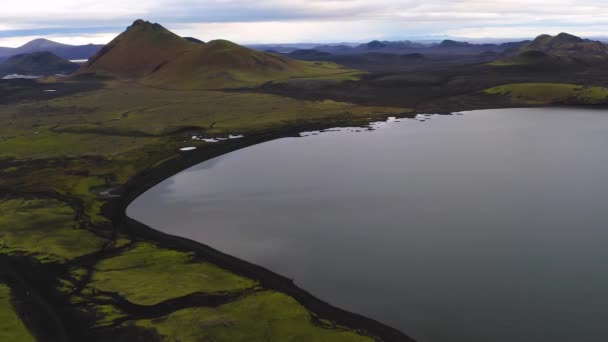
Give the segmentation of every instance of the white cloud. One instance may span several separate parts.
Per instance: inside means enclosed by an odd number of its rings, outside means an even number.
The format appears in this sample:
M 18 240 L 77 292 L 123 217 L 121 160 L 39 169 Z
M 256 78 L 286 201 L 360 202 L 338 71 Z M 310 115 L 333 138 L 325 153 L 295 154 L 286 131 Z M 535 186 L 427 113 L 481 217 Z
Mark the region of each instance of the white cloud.
M 158 22 L 181 33 L 207 40 L 218 37 L 230 39 L 240 42 L 331 41 L 360 41 L 372 38 L 405 38 L 414 36 L 448 34 L 461 37 L 486 37 L 490 36 L 529 37 L 545 32 L 562 31 L 589 33 L 600 35 L 608 34 L 608 0 L 494 0 L 295 0 L 161 0 L 21 0 L 5 5 L 0 12 L 0 33 L 4 30 L 42 29 L 74 27 L 88 28 L 89 35 L 92 27 L 124 27 L 138 17 Z M 8 39 L 25 41 L 25 33 L 4 34 L 4 42 Z M 83 34 L 63 34 L 63 38 L 81 40 L 87 37 Z
M 275 43 L 312 42 L 316 43 L 329 42 L 356 41 L 369 41 L 375 39 L 383 39 L 387 37 L 387 32 L 398 31 L 406 33 L 405 28 L 401 23 L 388 23 L 380 21 L 289 21 L 283 22 L 225 23 L 210 23 L 194 24 L 173 30 L 183 36 L 193 36 L 206 41 L 214 39 L 225 39 L 243 43 L 259 43 L 270 42 Z
M 608 35 L 605 27 L 585 27 L 581 28 L 573 27 L 566 28 L 558 26 L 550 27 L 543 27 L 541 32 L 539 28 L 534 26 L 519 26 L 517 27 L 481 27 L 457 29 L 449 30 L 446 32 L 449 36 L 471 38 L 475 39 L 492 38 L 526 38 L 532 37 L 540 33 L 544 34 L 555 35 L 564 32 L 584 37 L 607 37 Z
M 100 44 L 105 44 L 112 40 L 117 34 L 111 33 L 101 33 L 99 34 L 94 34 L 72 35 L 68 36 L 62 35 L 45 35 L 44 38 L 52 40 L 61 43 L 73 45 Z M 0 46 L 5 47 L 18 47 L 29 41 L 39 38 L 42 36 L 22 36 L 16 37 L 0 38 Z

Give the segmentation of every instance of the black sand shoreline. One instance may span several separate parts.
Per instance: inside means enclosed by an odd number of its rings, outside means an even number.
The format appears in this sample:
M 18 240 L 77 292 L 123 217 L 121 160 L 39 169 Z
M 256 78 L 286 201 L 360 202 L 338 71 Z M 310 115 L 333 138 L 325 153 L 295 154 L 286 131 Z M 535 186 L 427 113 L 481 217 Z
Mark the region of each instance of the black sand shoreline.
M 126 209 L 137 197 L 164 180 L 188 168 L 210 159 L 244 148 L 276 139 L 299 136 L 302 131 L 327 129 L 335 126 L 335 123 L 296 126 L 268 132 L 263 134 L 222 142 L 209 149 L 202 149 L 180 154 L 176 157 L 142 173 L 132 179 L 119 190 L 120 195 L 102 207 L 103 214 L 112 220 L 114 228 L 135 238 L 153 242 L 160 246 L 194 253 L 197 257 L 208 261 L 232 272 L 258 281 L 262 287 L 289 295 L 311 312 L 313 321 L 322 324 L 321 320 L 328 320 L 339 326 L 350 328 L 381 341 L 415 341 L 404 333 L 374 320 L 333 306 L 317 298 L 298 286 L 291 280 L 262 267 L 223 253 L 199 242 L 160 232 L 127 216 Z M 358 121 L 357 126 L 362 125 Z

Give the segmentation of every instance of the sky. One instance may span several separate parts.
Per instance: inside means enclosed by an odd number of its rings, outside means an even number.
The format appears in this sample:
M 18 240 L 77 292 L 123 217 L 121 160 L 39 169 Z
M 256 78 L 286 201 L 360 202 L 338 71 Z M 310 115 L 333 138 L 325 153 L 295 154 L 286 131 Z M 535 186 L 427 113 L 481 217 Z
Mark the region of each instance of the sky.
M 265 43 L 298 43 L 364 42 L 373 40 L 438 39 L 449 37 L 466 38 L 470 40 L 493 38 L 505 39 L 533 37 L 543 33 L 554 34 L 566 32 L 586 37 L 608 37 L 608 0 L 602 0 L 350 0 L 154 0 L 0 0 L 0 46 L 18 46 L 32 39 L 42 37 L 69 44 L 107 43 L 135 20 L 139 18 L 159 23 L 180 35 L 196 37 L 203 40 L 226 39 L 242 44 Z

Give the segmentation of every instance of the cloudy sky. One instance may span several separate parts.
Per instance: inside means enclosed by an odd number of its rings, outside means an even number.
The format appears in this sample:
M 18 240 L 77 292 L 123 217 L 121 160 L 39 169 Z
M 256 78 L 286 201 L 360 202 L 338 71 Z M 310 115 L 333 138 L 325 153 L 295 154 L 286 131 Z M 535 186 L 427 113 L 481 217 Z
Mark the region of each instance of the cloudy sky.
M 608 37 L 608 0 L 357 0 L 136 0 L 2 0 L 0 7 L 0 46 L 17 46 L 34 38 L 43 37 L 67 43 L 106 43 L 137 18 L 158 22 L 182 36 L 193 36 L 203 40 L 222 38 L 241 43 L 335 42 L 361 42 L 376 39 L 419 39 L 432 37 L 495 38 L 527 38 L 543 33 L 556 34 L 563 31 L 589 37 Z

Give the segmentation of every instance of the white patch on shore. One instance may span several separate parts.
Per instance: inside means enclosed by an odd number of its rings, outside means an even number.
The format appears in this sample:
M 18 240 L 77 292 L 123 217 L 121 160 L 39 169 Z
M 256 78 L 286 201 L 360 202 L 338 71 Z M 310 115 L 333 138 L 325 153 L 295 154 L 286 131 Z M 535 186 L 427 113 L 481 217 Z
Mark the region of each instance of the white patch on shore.
M 195 150 L 198 148 L 196 147 L 183 147 L 185 148 L 180 148 L 180 151 L 190 151 Z
M 10 74 L 3 77 L 1 78 L 5 80 L 18 79 L 35 79 L 42 78 L 42 76 L 32 75 L 11 74 Z
M 424 121 L 430 120 L 433 115 L 434 114 L 417 114 L 415 118 L 417 120 L 421 122 L 426 122 Z
M 344 132 L 353 133 L 360 132 L 371 131 L 387 127 L 389 125 L 402 122 L 404 119 L 392 116 L 383 121 L 379 121 L 371 122 L 365 127 L 335 127 L 333 128 L 315 131 L 307 131 L 299 133 L 300 137 L 305 137 L 318 135 L 322 133 L 329 132 Z M 436 114 L 417 114 L 413 119 L 424 122 L 430 119 Z M 412 119 L 412 117 L 407 117 L 407 119 Z

